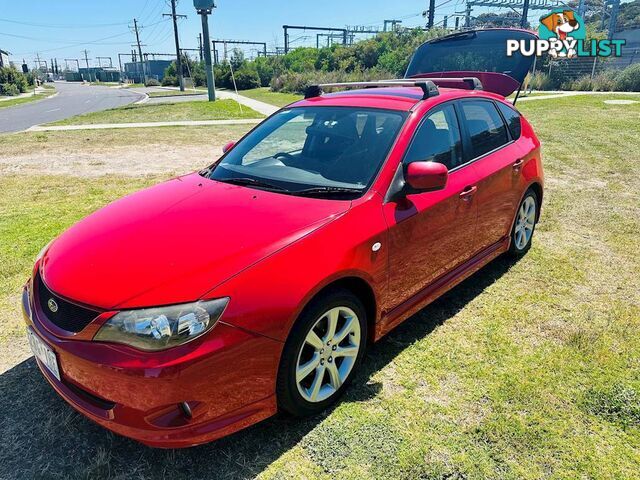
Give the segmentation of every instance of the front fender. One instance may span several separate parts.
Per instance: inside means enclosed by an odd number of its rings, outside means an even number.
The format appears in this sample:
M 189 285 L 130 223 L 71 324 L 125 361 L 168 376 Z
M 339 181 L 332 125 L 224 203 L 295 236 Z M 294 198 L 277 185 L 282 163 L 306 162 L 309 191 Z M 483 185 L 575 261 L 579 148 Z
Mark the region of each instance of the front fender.
M 370 285 L 376 297 L 380 297 L 387 284 L 387 231 L 378 194 L 373 199 L 355 206 L 344 215 L 258 263 L 218 286 L 206 296 L 210 298 L 227 296 L 231 298 L 223 319 L 227 323 L 276 340 L 284 342 L 300 312 L 317 293 L 332 283 L 346 277 L 359 277 Z M 382 244 L 382 248 L 374 252 L 371 245 L 378 242 Z

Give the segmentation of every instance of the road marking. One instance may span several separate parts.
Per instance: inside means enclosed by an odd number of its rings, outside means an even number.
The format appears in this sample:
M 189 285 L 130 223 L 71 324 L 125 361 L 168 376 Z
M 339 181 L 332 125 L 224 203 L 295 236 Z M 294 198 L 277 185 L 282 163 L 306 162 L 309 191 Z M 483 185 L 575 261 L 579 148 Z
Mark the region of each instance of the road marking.
M 61 108 L 55 108 L 57 109 L 48 110 L 44 113 L 49 113 L 61 110 Z
M 85 104 L 90 103 L 91 100 L 87 100 L 86 99 Z

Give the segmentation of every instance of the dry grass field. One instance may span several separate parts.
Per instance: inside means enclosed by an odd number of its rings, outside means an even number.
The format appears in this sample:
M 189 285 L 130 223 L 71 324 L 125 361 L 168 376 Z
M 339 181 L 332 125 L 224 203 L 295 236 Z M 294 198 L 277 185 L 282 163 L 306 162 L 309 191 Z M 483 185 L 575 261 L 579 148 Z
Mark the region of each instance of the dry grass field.
M 542 141 L 546 168 L 545 202 L 531 252 L 516 263 L 502 257 L 423 310 L 371 348 L 361 369 L 343 401 L 324 415 L 302 420 L 278 416 L 223 440 L 187 450 L 154 450 L 108 432 L 76 413 L 57 396 L 41 376 L 27 348 L 18 305 L 20 289 L 41 246 L 71 224 L 115 198 L 170 176 L 206 165 L 226 141 L 238 138 L 249 126 L 77 132 L 27 133 L 0 137 L 0 400 L 1 478 L 171 478 L 260 478 L 519 479 L 640 479 L 640 103 L 610 106 L 603 95 L 523 102 L 519 107 L 534 125 Z

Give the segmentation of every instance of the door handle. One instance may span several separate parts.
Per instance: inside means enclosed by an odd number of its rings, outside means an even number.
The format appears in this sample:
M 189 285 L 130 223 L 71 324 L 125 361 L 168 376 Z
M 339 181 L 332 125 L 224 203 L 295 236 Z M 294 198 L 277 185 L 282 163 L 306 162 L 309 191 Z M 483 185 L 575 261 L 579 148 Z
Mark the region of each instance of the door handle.
M 512 166 L 513 169 L 515 173 L 518 173 L 523 165 L 524 163 L 524 159 L 520 158 L 522 159 L 517 160 Z
M 467 186 L 459 195 L 460 198 L 464 201 L 469 201 L 473 195 L 477 192 L 477 186 Z

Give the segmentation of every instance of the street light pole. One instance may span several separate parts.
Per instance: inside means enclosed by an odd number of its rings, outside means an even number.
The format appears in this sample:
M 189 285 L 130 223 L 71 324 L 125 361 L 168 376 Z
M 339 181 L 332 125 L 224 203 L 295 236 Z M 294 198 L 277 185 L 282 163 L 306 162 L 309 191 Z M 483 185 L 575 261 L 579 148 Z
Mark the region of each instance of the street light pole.
M 215 82 L 211 56 L 211 49 L 212 43 L 210 39 L 208 20 L 208 15 L 212 14 L 212 9 L 215 8 L 214 0 L 193 0 L 197 12 L 201 17 L 202 23 L 203 45 L 208 92 L 208 97 L 209 101 L 216 101 L 215 88 Z

